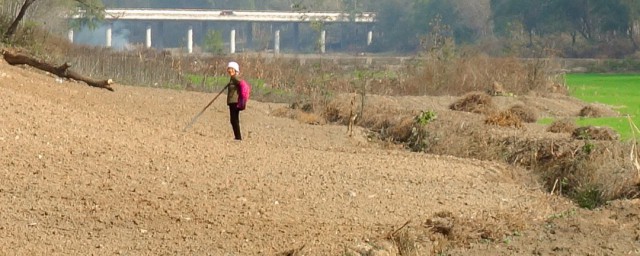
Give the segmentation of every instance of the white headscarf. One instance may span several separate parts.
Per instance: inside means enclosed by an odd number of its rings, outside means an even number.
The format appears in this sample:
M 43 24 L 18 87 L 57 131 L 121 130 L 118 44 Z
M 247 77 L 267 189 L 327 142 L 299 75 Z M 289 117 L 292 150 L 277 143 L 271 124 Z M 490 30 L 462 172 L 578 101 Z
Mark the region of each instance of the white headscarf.
M 236 62 L 229 62 L 227 67 L 229 68 L 233 68 L 236 72 L 236 73 L 240 73 L 239 66 L 240 65 Z

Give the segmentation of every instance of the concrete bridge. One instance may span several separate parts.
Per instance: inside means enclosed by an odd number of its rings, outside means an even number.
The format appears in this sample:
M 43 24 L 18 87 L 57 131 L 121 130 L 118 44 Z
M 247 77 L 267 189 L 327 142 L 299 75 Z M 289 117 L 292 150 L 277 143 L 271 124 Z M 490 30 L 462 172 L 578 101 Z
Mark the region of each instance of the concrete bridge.
M 144 45 L 148 48 L 152 48 L 153 29 L 157 30 L 158 37 L 162 37 L 165 22 L 185 22 L 190 24 L 186 30 L 187 48 L 188 53 L 192 53 L 194 44 L 194 24 L 200 23 L 201 31 L 203 35 L 207 33 L 211 24 L 217 22 L 233 22 L 246 25 L 244 29 L 245 41 L 253 42 L 253 23 L 266 23 L 278 25 L 289 24 L 293 26 L 293 37 L 297 43 L 300 34 L 299 23 L 319 23 L 323 24 L 338 23 L 349 23 L 364 26 L 367 32 L 366 38 L 362 38 L 363 45 L 371 45 L 373 37 L 373 25 L 375 21 L 375 13 L 370 12 L 353 14 L 334 12 L 282 12 L 260 11 L 212 10 L 188 9 L 106 9 L 105 14 L 107 25 L 104 46 L 112 47 L 113 23 L 122 21 L 133 22 L 143 22 L 147 24 Z M 277 54 L 280 52 L 280 29 L 276 27 L 272 38 L 273 52 Z M 236 28 L 229 30 L 229 53 L 236 53 Z M 321 54 L 326 52 L 326 29 L 321 29 L 318 43 Z M 74 42 L 74 31 L 70 29 L 68 37 L 70 41 Z M 72 18 L 82 18 L 81 14 Z

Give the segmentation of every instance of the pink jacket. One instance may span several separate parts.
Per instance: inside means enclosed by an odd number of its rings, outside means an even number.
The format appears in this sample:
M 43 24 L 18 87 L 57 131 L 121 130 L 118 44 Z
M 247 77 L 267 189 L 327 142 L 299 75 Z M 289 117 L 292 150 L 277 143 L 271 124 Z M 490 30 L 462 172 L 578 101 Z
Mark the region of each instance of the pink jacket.
M 238 99 L 237 108 L 241 110 L 243 110 L 246 108 L 246 104 L 249 98 L 250 93 L 251 89 L 249 84 L 244 80 L 239 81 L 238 95 Z

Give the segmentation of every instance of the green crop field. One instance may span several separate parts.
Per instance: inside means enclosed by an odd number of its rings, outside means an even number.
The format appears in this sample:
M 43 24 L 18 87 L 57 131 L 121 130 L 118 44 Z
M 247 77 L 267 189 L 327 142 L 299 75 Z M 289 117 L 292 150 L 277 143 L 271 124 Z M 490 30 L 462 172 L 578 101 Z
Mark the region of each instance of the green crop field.
M 566 77 L 566 83 L 570 90 L 571 95 L 586 102 L 607 104 L 620 113 L 624 117 L 582 118 L 576 121 L 580 125 L 609 126 L 620 133 L 621 139 L 626 140 L 633 137 L 632 131 L 627 116 L 628 114 L 636 125 L 640 124 L 640 74 L 568 74 Z

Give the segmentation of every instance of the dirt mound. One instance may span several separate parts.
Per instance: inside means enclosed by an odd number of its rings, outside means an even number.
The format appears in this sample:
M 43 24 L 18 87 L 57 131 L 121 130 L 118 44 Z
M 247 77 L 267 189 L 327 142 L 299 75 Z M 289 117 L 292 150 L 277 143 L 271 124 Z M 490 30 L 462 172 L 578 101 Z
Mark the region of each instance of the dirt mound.
M 183 126 L 212 99 L 213 94 L 114 85 L 115 93 L 89 87 L 83 84 L 59 80 L 28 68 L 12 67 L 0 61 L 0 176 L 0 203 L 4 206 L 0 226 L 0 253 L 9 255 L 90 254 L 116 254 L 271 255 L 290 252 L 306 255 L 340 255 L 363 244 L 374 244 L 392 251 L 441 252 L 454 255 L 557 253 L 556 248 L 569 253 L 621 254 L 638 253 L 637 233 L 640 213 L 636 202 L 618 202 L 598 212 L 581 210 L 564 198 L 548 194 L 533 181 L 525 170 L 501 163 L 386 149 L 370 143 L 363 133 L 348 137 L 344 125 L 309 125 L 287 118 L 273 117 L 271 113 L 286 105 L 253 101 L 241 115 L 241 124 L 246 140 L 234 142 L 224 101 L 216 101 L 189 131 L 182 133 Z M 450 102 L 442 98 L 407 98 L 388 98 L 406 108 L 445 110 Z M 436 126 L 448 122 L 457 129 L 468 129 L 471 123 L 480 121 L 480 115 L 451 111 L 460 115 L 439 114 Z M 453 224 L 449 235 L 433 231 L 434 216 L 447 211 Z M 529 132 L 550 135 L 532 125 L 524 124 Z

